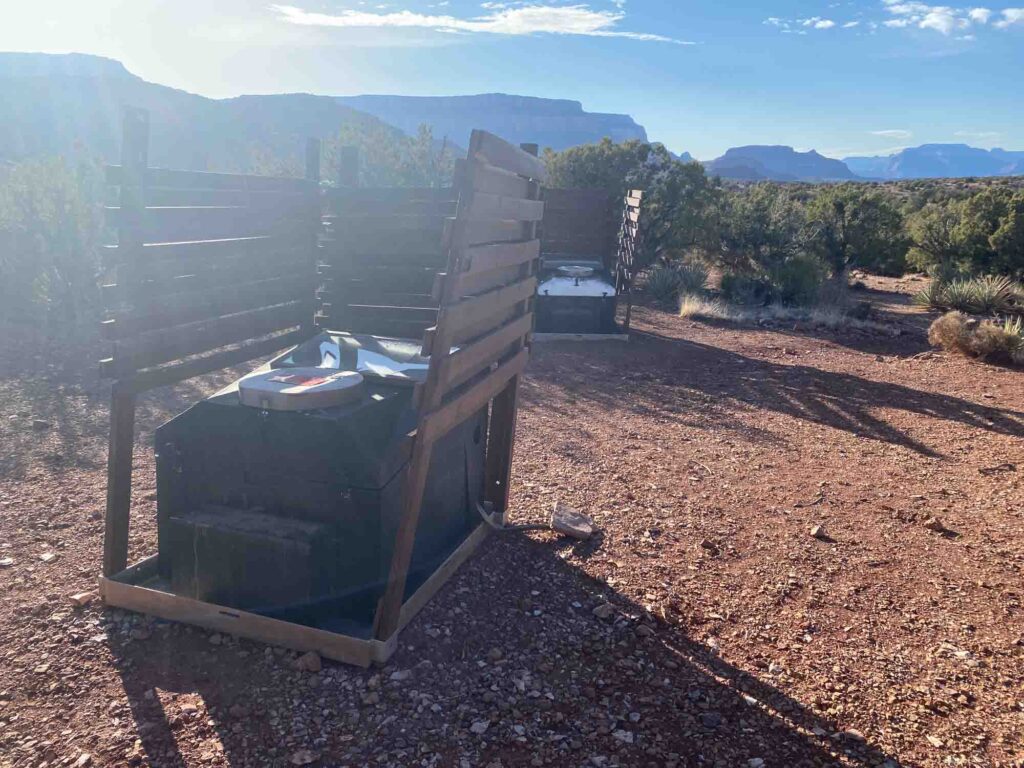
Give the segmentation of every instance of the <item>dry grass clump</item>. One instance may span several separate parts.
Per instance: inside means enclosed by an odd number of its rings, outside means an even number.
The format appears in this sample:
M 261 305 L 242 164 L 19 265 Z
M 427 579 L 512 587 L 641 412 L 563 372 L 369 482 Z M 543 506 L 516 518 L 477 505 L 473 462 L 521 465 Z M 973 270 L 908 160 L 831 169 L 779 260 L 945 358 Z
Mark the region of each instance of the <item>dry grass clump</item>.
M 741 308 L 718 299 L 699 294 L 683 294 L 680 299 L 679 315 L 684 318 L 739 323 L 793 323 L 832 330 L 852 329 L 890 334 L 899 333 L 894 327 L 853 316 L 848 310 L 840 306 L 792 307 L 775 304 L 754 308 Z
M 709 320 L 740 321 L 746 313 L 738 311 L 717 299 L 712 299 L 699 294 L 688 293 L 681 296 L 680 303 L 679 316 L 685 318 Z
M 1024 366 L 1024 322 L 1019 318 L 1002 321 L 973 319 L 958 311 L 952 311 L 935 320 L 929 328 L 928 339 L 931 344 L 947 350 L 993 362 L 1009 362 Z

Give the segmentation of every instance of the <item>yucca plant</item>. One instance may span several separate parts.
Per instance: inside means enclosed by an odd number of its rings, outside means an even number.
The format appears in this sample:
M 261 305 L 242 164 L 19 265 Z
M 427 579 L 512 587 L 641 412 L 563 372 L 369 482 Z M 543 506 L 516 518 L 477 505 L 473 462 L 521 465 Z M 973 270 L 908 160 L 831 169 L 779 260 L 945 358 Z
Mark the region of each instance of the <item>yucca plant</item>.
M 927 287 L 915 294 L 912 300 L 914 304 L 935 310 L 945 310 L 949 308 L 947 292 L 947 285 L 938 280 L 933 280 Z
M 708 270 L 698 265 L 684 264 L 676 266 L 659 266 L 650 271 L 647 278 L 646 289 L 657 301 L 668 304 L 677 303 L 681 294 L 698 294 L 703 291 L 708 278 Z
M 1004 276 L 985 276 L 970 281 L 971 287 L 970 291 L 973 304 L 972 310 L 977 314 L 991 314 L 1009 311 L 1013 305 L 1019 287 L 1010 279 Z

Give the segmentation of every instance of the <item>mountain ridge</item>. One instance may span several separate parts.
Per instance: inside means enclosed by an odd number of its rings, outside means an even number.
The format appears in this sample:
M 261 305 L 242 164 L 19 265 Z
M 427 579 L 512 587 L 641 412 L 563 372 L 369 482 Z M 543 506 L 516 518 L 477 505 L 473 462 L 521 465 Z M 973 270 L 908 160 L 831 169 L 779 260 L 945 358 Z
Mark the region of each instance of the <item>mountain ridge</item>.
M 949 178 L 979 176 L 988 177 L 1024 175 L 1024 151 L 1010 151 L 998 148 L 989 150 L 977 148 L 961 143 L 929 143 L 903 149 L 888 156 L 853 156 L 842 159 L 850 168 L 866 178 L 886 180 L 925 178 Z
M 421 124 L 431 124 L 435 138 L 445 137 L 461 146 L 468 146 L 471 129 L 476 128 L 491 131 L 514 143 L 533 143 L 559 151 L 577 145 L 597 142 L 606 136 L 616 143 L 632 139 L 647 142 L 647 131 L 629 115 L 585 112 L 581 102 L 568 99 L 555 99 L 499 93 L 487 93 L 475 95 L 432 96 L 366 95 L 335 98 L 341 103 L 374 116 L 412 136 Z

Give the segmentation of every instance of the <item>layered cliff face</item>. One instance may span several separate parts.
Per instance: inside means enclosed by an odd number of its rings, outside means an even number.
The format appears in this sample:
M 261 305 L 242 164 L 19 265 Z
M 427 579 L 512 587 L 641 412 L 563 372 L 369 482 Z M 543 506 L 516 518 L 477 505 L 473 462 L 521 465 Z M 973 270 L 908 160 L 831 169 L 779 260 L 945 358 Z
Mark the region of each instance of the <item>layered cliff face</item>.
M 372 95 L 337 98 L 340 103 L 360 111 L 368 113 L 413 135 L 422 124 L 430 125 L 437 140 L 446 137 L 457 145 L 467 146 L 472 129 L 479 128 L 490 131 L 514 143 L 532 143 L 558 150 L 599 141 L 606 136 L 616 143 L 632 139 L 647 141 L 646 130 L 627 115 L 584 112 L 581 102 L 500 94 L 484 94 L 471 96 L 419 97 Z

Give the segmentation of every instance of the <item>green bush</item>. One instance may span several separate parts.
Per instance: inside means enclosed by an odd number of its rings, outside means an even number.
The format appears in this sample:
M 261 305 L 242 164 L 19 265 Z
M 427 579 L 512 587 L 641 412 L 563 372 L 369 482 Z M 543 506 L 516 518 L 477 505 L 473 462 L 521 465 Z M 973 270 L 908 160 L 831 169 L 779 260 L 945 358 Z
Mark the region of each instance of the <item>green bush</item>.
M 766 277 L 752 276 L 734 273 L 725 273 L 722 277 L 720 287 L 723 296 L 730 302 L 743 305 L 765 305 L 771 302 L 772 294 L 772 286 Z
M 700 265 L 690 264 L 680 265 L 662 265 L 654 268 L 647 274 L 646 291 L 660 303 L 669 304 L 676 304 L 682 294 L 700 294 L 705 288 L 708 277 L 708 270 Z
M 810 306 L 818 301 L 823 284 L 827 278 L 827 269 L 818 259 L 808 256 L 797 256 L 783 263 L 776 271 L 771 280 L 775 301 L 787 306 Z

